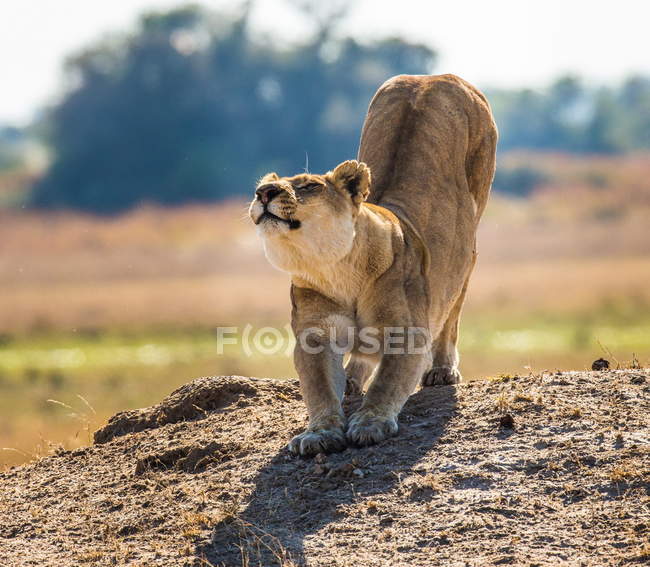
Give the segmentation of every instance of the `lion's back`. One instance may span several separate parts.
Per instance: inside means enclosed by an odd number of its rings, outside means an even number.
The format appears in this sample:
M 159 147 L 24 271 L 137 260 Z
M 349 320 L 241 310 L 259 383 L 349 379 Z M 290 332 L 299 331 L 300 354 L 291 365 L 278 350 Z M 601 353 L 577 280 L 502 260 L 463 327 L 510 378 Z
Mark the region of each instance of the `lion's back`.
M 497 133 L 488 102 L 479 90 L 455 75 L 419 76 L 400 75 L 388 80 L 379 88 L 370 105 L 363 130 L 358 158 L 370 166 L 373 179 L 370 202 L 406 207 L 408 213 L 417 224 L 427 223 L 426 219 L 420 218 L 433 203 L 451 192 L 458 196 L 458 192 L 468 191 L 480 216 L 487 200 L 494 171 L 494 161 Z

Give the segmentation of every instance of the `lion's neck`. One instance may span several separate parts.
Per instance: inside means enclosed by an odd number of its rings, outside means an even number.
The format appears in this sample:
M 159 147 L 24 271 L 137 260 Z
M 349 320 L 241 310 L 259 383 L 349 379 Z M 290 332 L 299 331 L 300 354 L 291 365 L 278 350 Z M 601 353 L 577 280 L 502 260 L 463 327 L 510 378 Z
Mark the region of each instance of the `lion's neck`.
M 354 306 L 363 289 L 388 269 L 393 261 L 392 235 L 395 225 L 375 208 L 362 207 L 357 220 L 354 241 L 350 252 L 336 263 L 322 264 L 316 258 L 292 273 L 292 281 L 296 286 L 313 289 L 341 304 L 350 307 Z

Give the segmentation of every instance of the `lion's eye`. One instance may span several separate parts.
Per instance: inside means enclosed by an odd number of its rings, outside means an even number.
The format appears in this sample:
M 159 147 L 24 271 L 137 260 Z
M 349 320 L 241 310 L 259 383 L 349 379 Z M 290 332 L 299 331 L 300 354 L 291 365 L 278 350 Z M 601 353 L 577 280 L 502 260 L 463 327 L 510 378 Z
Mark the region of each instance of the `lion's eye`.
M 322 188 L 322 185 L 319 183 L 309 183 L 299 187 L 300 190 L 309 192 L 310 191 L 314 191 L 318 190 Z

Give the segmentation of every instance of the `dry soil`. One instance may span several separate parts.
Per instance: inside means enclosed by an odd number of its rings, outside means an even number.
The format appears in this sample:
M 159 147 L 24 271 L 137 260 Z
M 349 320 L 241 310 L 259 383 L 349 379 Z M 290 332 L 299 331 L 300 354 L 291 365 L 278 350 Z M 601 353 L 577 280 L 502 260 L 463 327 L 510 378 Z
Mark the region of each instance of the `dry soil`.
M 303 459 L 288 455 L 285 442 L 305 426 L 306 414 L 296 382 L 235 377 L 200 378 L 173 393 L 155 407 L 115 415 L 96 435 L 94 446 L 56 455 L 0 473 L 0 566 L 40 565 L 347 566 L 611 565 L 646 564 L 650 561 L 650 372 L 646 370 L 547 373 L 423 389 L 412 396 L 401 415 L 399 436 L 371 448 L 350 448 L 339 454 Z M 349 412 L 359 401 L 348 401 Z

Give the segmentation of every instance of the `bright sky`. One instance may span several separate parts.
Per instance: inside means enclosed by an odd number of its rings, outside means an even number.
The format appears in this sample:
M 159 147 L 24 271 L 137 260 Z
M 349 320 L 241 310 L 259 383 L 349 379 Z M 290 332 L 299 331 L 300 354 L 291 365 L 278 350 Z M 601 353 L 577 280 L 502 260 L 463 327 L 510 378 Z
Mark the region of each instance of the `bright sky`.
M 480 86 L 542 86 L 560 74 L 576 73 L 595 83 L 615 82 L 632 73 L 650 74 L 650 36 L 648 29 L 650 2 L 643 0 L 444 0 L 358 0 L 345 25 L 346 31 L 363 39 L 395 34 L 434 46 L 440 55 L 436 72 L 453 72 Z M 57 0 L 2 0 L 0 7 L 0 121 L 24 125 L 41 106 L 54 99 L 61 88 L 62 64 L 65 56 L 107 33 L 132 29 L 137 16 L 142 10 L 163 9 L 183 3 L 179 0 Z M 301 22 L 288 18 L 285 0 L 256 0 L 254 23 L 256 27 L 284 38 L 294 39 Z M 204 0 L 197 3 L 215 7 L 241 4 L 239 0 Z

